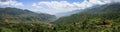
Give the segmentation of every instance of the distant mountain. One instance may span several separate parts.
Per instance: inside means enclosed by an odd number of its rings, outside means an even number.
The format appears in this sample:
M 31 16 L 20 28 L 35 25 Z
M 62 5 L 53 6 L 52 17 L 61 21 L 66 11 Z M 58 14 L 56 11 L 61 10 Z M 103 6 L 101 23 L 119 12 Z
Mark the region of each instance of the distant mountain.
M 74 10 L 69 12 L 59 13 L 55 14 L 55 16 L 59 17 L 57 18 L 63 17 L 70 16 L 70 15 L 78 13 L 82 11 L 83 10 Z
M 85 20 L 84 18 L 87 18 L 85 17 L 90 18 L 96 18 L 94 17 L 98 18 L 101 17 L 99 18 L 110 19 L 116 19 L 120 17 L 119 14 L 120 16 L 120 3 L 111 3 L 113 4 L 108 4 L 97 7 L 93 8 L 90 8 L 86 9 L 79 13 L 75 14 L 72 15 L 67 17 L 63 17 L 55 21 L 57 22 L 54 22 L 58 24 L 58 23 L 62 24 L 61 23 L 67 24 L 70 23 L 68 24 L 79 22 L 81 22 Z
M 42 21 L 40 22 L 45 21 L 50 21 L 56 18 L 56 16 L 47 14 L 41 13 L 40 14 L 32 12 L 28 10 L 24 10 L 16 8 L 12 8 L 8 7 L 6 8 L 0 8 L 0 20 L 3 21 L 10 21 L 8 22 L 13 21 L 24 21 L 22 22 L 26 21 L 24 22 L 30 21 L 34 21 L 32 22 L 37 21 Z

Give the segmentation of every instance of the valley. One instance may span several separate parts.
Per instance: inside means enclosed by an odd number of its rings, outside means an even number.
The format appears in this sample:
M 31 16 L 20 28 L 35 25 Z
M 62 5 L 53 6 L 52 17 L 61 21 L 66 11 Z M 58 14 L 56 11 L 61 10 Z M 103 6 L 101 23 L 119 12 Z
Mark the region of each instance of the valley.
M 36 13 L 26 9 L 22 9 L 10 7 L 0 8 L 0 32 L 120 32 L 120 3 L 109 3 L 111 4 L 107 4 L 96 7 L 93 6 L 94 8 L 91 7 L 83 10 L 77 10 L 69 12 L 63 13 L 59 13 L 55 15 L 53 15 L 45 13 Z

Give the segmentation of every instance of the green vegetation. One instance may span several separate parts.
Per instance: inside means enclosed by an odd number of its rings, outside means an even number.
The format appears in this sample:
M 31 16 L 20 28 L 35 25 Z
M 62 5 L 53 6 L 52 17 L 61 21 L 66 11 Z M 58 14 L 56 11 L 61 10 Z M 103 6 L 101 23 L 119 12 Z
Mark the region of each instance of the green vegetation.
M 51 24 L 47 23 L 48 24 L 40 23 L 11 23 L 1 22 L 0 25 L 0 32 L 52 32 L 53 31 L 52 28 L 53 30 L 52 26 L 55 27 Z
M 32 12 L 28 10 L 24 10 L 20 9 L 7 7 L 8 8 L 0 8 L 0 18 L 2 21 L 6 21 L 6 20 L 10 22 L 13 21 L 19 21 L 26 22 L 30 21 L 34 21 L 38 22 L 36 21 L 40 22 L 38 21 L 44 21 L 42 22 L 47 21 L 51 21 L 56 18 L 54 17 L 56 16 L 47 14 L 40 13 L 40 14 Z
M 17 16 L 19 13 L 15 15 L 13 15 L 14 13 L 11 15 L 12 14 L 7 14 L 12 16 L 13 18 L 5 18 L 6 17 L 1 16 L 0 19 L 1 23 L 0 21 L 0 32 L 120 32 L 120 4 L 117 3 L 117 4 L 104 5 L 102 6 L 90 9 L 87 9 L 80 13 L 65 17 L 63 17 L 59 19 L 54 22 L 34 22 L 31 20 L 40 19 L 36 17 L 34 18 L 30 18 L 33 17 L 33 15 L 36 15 L 34 14 L 33 14 L 28 13 L 30 14 L 27 13 L 28 14 L 23 15 L 22 13 L 23 16 L 20 15 L 18 18 L 15 18 L 14 17 L 18 17 Z M 23 20 L 22 22 L 20 18 L 24 19 L 24 21 Z M 28 16 L 29 15 L 29 14 L 32 15 L 31 17 Z M 30 22 L 23 22 L 26 21 L 27 20 L 27 21 L 31 21 Z M 6 16 L 6 14 L 3 13 L 4 16 Z M 11 21 L 10 22 L 11 19 L 15 19 Z M 41 14 L 40 17 L 42 17 Z M 2 15 L 2 11 L 1 14 Z M 26 15 L 27 15 L 26 17 L 25 15 Z M 46 20 L 45 18 L 44 20 Z M 19 19 L 20 21 L 18 21 Z M 26 18 L 27 17 L 29 18 Z M 15 22 L 12 22 L 13 21 Z
M 66 30 L 70 32 L 120 32 L 119 29 L 120 31 L 120 4 L 116 3 L 118 4 L 105 5 L 95 8 L 91 9 L 87 9 L 80 13 L 72 15 L 68 17 L 64 17 L 57 20 L 55 21 L 57 22 L 52 22 L 58 25 L 58 27 L 63 27 L 60 29 Z

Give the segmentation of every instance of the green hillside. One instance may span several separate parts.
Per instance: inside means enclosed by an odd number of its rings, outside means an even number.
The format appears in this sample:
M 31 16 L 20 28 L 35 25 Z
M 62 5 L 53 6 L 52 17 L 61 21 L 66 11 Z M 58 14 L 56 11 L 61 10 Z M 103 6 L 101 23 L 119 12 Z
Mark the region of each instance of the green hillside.
M 0 32 L 120 32 L 120 5 L 119 3 L 116 3 L 112 4 L 108 4 L 97 7 L 91 8 L 86 9 L 79 13 L 71 15 L 72 16 L 62 17 L 60 18 L 55 21 L 51 22 L 41 22 L 42 21 L 49 21 L 55 19 L 55 16 L 46 14 L 38 14 L 27 10 L 23 10 L 14 8 L 0 8 L 0 22 L 1 20 L 0 25 Z M 10 22 L 16 22 L 14 23 L 8 23 Z M 29 21 L 31 22 L 26 22 Z M 39 21 L 40 21 L 40 22 L 36 22 Z
M 38 22 L 42 21 L 40 22 L 44 21 L 42 22 L 47 21 L 51 21 L 51 20 L 56 18 L 54 17 L 56 16 L 52 15 L 41 13 L 40 14 L 32 12 L 28 10 L 24 10 L 20 9 L 7 7 L 8 8 L 0 8 L 0 19 L 1 21 L 5 21 L 8 22 L 6 21 L 12 22 L 16 21 L 14 22 L 18 21 L 16 22 L 25 22 L 30 21 L 35 22 L 39 21 Z
M 61 27 L 65 27 L 62 29 L 66 30 L 66 29 L 70 31 L 71 32 L 120 32 L 119 29 L 120 31 L 120 4 L 118 3 L 114 3 L 116 4 L 108 4 L 98 7 L 90 9 L 87 9 L 80 13 L 72 15 L 68 17 L 63 17 L 57 20 L 55 21 L 57 22 L 52 22 L 59 26 Z

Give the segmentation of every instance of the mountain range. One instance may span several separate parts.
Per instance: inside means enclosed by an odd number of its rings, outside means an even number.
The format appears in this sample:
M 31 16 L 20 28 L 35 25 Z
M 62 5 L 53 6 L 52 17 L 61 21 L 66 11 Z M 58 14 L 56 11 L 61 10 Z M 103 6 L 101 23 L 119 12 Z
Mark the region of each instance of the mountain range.
M 26 10 L 15 8 L 7 7 L 5 8 L 0 8 L 0 20 L 3 21 L 10 21 L 8 22 L 12 21 L 16 21 L 20 22 L 18 21 L 22 22 L 20 21 L 25 22 L 29 21 L 36 22 L 38 21 L 39 22 L 46 22 L 44 21 L 48 22 L 46 21 L 51 21 L 56 18 L 54 15 L 51 15 L 43 13 L 36 13 L 29 10 L 24 9 Z
M 109 3 L 111 4 L 107 4 L 99 6 L 95 6 L 88 8 L 87 8 L 83 10 L 77 10 L 69 12 L 63 13 L 59 13 L 55 15 L 51 15 L 43 13 L 39 13 L 31 12 L 30 10 L 26 10 L 25 8 L 25 10 L 21 9 L 8 7 L 4 8 L 0 8 L 0 32 L 120 32 L 120 3 Z M 57 18 L 58 17 L 60 18 Z
M 93 8 L 90 8 L 86 9 L 79 13 L 74 14 L 70 16 L 62 17 L 59 19 L 55 21 L 59 23 L 56 24 L 61 23 L 66 23 L 64 24 L 68 23 L 81 22 L 85 19 L 84 18 L 88 17 L 89 18 L 93 18 L 97 17 L 95 18 L 99 17 L 97 18 L 101 17 L 105 19 L 110 19 L 114 18 L 115 19 L 119 18 L 120 10 L 120 3 L 111 3 L 113 4 L 108 4 L 97 7 Z M 78 11 L 80 11 L 79 9 Z

